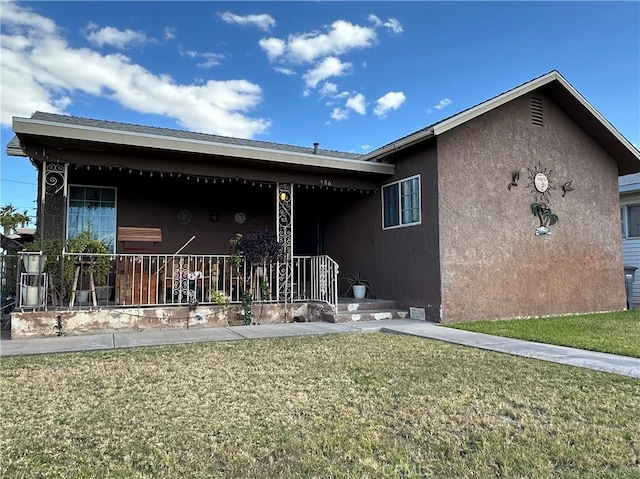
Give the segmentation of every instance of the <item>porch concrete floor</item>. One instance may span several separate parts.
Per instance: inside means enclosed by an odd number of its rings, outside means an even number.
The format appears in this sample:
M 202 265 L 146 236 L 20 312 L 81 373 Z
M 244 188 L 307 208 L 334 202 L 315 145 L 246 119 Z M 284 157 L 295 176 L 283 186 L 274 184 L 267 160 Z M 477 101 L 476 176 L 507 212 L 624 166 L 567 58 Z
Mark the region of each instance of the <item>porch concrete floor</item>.
M 501 337 L 449 328 L 423 321 L 407 319 L 403 320 L 385 320 L 356 323 L 336 323 L 314 322 L 207 328 L 117 333 L 35 339 L 1 341 L 0 346 L 0 357 L 12 356 L 116 349 L 201 342 L 209 342 L 280 337 L 298 337 L 322 334 L 380 332 L 411 335 L 504 353 L 627 376 L 640 378 L 640 359 Z

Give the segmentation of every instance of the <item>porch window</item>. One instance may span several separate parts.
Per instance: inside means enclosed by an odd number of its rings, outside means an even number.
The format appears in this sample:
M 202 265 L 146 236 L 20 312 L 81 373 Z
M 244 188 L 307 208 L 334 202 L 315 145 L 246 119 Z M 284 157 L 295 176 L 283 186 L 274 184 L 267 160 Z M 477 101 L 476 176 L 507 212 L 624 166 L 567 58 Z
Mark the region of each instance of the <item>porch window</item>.
M 83 230 L 89 230 L 105 243 L 110 253 L 115 253 L 116 235 L 116 188 L 72 185 L 69 188 L 69 199 L 67 219 L 67 238 L 76 238 Z
M 420 176 L 416 175 L 387 185 L 384 185 L 382 189 L 383 229 L 395 228 L 420 224 L 421 220 Z
M 631 205 L 624 205 L 621 207 L 622 235 L 623 238 L 636 238 L 640 237 L 640 204 L 635 204 Z

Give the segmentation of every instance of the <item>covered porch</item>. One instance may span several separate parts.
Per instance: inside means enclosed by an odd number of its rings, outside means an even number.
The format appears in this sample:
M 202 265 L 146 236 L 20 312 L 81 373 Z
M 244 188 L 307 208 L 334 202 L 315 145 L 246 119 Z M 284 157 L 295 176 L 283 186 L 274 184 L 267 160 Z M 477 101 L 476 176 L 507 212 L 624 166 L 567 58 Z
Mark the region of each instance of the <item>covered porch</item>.
M 21 272 L 17 305 L 21 314 L 42 312 L 59 313 L 138 309 L 163 309 L 208 307 L 246 309 L 247 294 L 259 305 L 282 305 L 289 319 L 289 305 L 317 304 L 322 309 L 337 312 L 339 289 L 339 264 L 334 258 L 350 246 L 330 228 L 336 214 L 345 222 L 345 212 L 379 189 L 379 178 L 393 173 L 393 165 L 361 161 L 359 155 L 283 145 L 82 119 L 37 113 L 30 119 L 16 119 L 13 126 L 18 138 L 8 148 L 12 154 L 28 156 L 39 172 L 38 253 L 48 256 L 46 265 L 36 273 Z M 239 262 L 230 253 L 230 239 L 260 228 L 270 228 L 283 246 L 283 258 L 266 264 Z M 74 240 L 87 232 L 102 244 L 101 249 L 80 251 L 72 247 Z M 120 234 L 126 228 L 155 234 L 136 238 Z

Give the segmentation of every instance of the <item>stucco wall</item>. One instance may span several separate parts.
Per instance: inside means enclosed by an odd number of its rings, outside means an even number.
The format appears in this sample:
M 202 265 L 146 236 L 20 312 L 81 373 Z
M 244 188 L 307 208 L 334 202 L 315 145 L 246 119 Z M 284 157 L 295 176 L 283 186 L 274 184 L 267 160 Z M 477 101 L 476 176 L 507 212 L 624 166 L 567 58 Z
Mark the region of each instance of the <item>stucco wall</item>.
M 395 158 L 396 174 L 381 181 L 376 193 L 362 198 L 342 208 L 337 209 L 327 222 L 326 233 L 327 252 L 339 262 L 342 275 L 359 270 L 370 282 L 375 295 L 379 298 L 395 300 L 398 307 L 403 308 L 415 307 L 424 308 L 428 319 L 438 320 L 440 312 L 440 274 L 438 246 L 437 181 L 435 145 L 408 149 L 399 158 Z M 382 230 L 382 208 L 381 197 L 383 185 L 412 176 L 421 174 L 421 193 L 422 221 L 420 225 L 386 230 Z
M 620 224 L 616 163 L 563 112 L 544 96 L 537 95 L 543 99 L 544 127 L 531 125 L 530 97 L 520 98 L 438 137 L 438 158 L 440 205 L 440 228 L 443 322 L 539 315 L 564 314 L 623 309 L 625 305 L 621 253 Z M 527 168 L 547 170 L 552 186 L 548 203 L 560 221 L 551 227 L 551 235 L 534 236 L 539 220 L 531 214 L 530 206 L 535 200 Z M 517 187 L 507 190 L 512 171 L 519 168 L 522 174 Z M 572 180 L 573 190 L 562 197 L 561 184 Z

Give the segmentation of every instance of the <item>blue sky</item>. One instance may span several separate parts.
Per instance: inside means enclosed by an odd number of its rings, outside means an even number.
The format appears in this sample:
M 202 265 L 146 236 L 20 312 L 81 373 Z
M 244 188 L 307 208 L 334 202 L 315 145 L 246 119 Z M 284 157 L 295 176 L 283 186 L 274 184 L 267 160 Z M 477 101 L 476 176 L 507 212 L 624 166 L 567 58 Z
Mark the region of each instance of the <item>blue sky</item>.
M 35 213 L 36 175 L 27 158 L 7 158 L 5 148 L 12 136 L 11 117 L 28 117 L 35 110 L 310 146 L 317 141 L 323 148 L 364 153 L 557 68 L 562 75 L 631 142 L 640 146 L 640 2 L 54 2 L 1 2 L 0 17 L 2 21 L 1 92 L 2 158 L 0 176 L 0 204 Z

